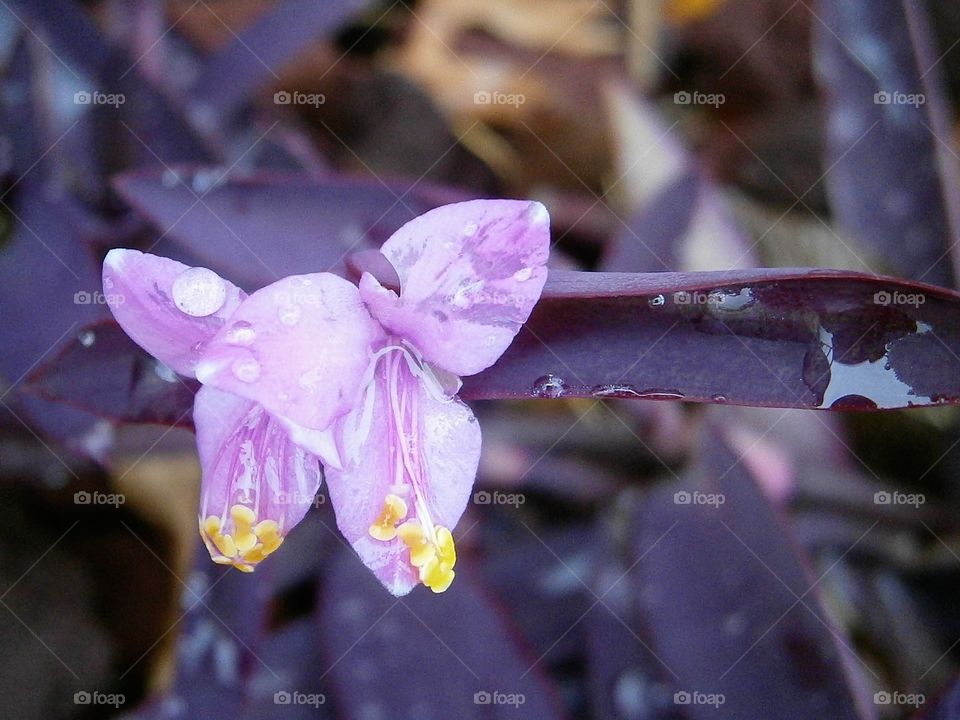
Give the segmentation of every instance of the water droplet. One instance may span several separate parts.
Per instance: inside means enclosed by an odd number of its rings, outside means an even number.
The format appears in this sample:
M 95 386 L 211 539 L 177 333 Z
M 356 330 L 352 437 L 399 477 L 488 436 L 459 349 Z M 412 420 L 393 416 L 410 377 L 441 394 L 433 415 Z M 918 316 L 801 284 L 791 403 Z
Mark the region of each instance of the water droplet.
M 514 273 L 513 277 L 514 281 L 523 282 L 529 279 L 532 275 L 533 270 L 529 267 L 525 267 L 520 270 Z
M 646 389 L 636 393 L 636 396 L 644 399 L 663 400 L 673 400 L 682 399 L 686 396 L 679 391 L 673 390 L 650 389 Z
M 638 397 L 639 393 L 635 389 L 628 385 L 620 384 L 609 384 L 607 385 L 600 385 L 596 386 L 591 389 L 591 394 L 596 397 Z
M 647 300 L 650 307 L 654 307 L 663 306 L 665 303 L 665 297 L 663 294 L 659 294 Z
M 281 307 L 278 311 L 278 317 L 283 324 L 291 327 L 298 324 L 302 315 L 302 311 L 299 305 L 289 305 Z
M 174 302 L 179 309 L 186 314 L 195 317 L 201 317 L 208 316 L 218 311 L 224 304 L 226 300 L 226 282 L 211 270 L 200 267 L 194 267 L 186 270 L 175 279 L 172 286 L 172 293 Z
M 712 402 L 719 403 L 726 403 L 727 399 L 725 395 L 719 394 L 715 394 L 711 396 Z
M 261 372 L 261 366 L 255 359 L 249 358 L 241 358 L 234 361 L 231 367 L 233 373 L 236 378 L 242 382 L 248 383 L 252 383 L 259 379 Z
M 742 288 L 738 290 L 730 289 L 720 289 L 711 291 L 707 297 L 707 304 L 711 307 L 723 312 L 734 312 L 742 310 L 754 303 L 755 299 L 750 288 Z
M 191 185 L 195 193 L 200 194 L 205 194 L 215 187 L 223 178 L 223 174 L 221 170 L 217 168 L 208 168 L 210 169 L 201 170 L 195 173 L 192 179 Z
M 244 346 L 252 344 L 256 338 L 256 332 L 251 323 L 244 321 L 237 321 L 231 325 L 226 334 L 226 341 L 231 344 Z
M 549 213 L 544 205 L 538 202 L 532 202 L 528 210 L 528 215 L 529 221 L 533 224 L 545 224 L 549 222 Z
M 84 330 L 78 334 L 78 340 L 83 347 L 91 347 L 95 343 L 96 337 L 94 331 L 90 330 Z
M 470 222 L 464 226 L 463 230 L 463 234 L 468 237 L 472 237 L 477 233 L 478 229 L 478 225 L 474 222 Z
M 161 181 L 163 186 L 166 188 L 173 188 L 180 184 L 181 179 L 178 173 L 174 170 L 168 169 L 162 175 Z
M 559 398 L 563 394 L 565 387 L 565 383 L 563 379 L 552 374 L 548 374 L 537 379 L 532 389 L 532 395 L 536 397 L 549 398 Z

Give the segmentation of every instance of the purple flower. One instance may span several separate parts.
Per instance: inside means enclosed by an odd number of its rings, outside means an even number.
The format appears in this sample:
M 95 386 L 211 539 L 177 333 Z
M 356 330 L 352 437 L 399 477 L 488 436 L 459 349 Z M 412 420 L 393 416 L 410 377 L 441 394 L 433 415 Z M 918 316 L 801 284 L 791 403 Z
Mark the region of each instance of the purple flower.
M 115 316 L 132 340 L 180 374 L 195 377 L 203 384 L 195 399 L 194 418 L 203 477 L 199 516 L 200 533 L 214 560 L 247 571 L 279 547 L 287 533 L 305 516 L 320 485 L 322 461 L 338 526 L 364 562 L 394 595 L 404 595 L 420 582 L 440 593 L 452 583 L 456 558 L 452 533 L 469 499 L 480 455 L 480 430 L 472 411 L 456 397 L 461 376 L 477 373 L 493 364 L 511 343 L 543 291 L 549 247 L 549 217 L 540 203 L 503 200 L 479 200 L 439 207 L 404 225 L 380 248 L 401 279 L 399 296 L 365 273 L 358 286 L 329 272 L 286 277 L 248 296 L 212 271 L 127 249 L 112 250 L 104 261 L 103 282 Z

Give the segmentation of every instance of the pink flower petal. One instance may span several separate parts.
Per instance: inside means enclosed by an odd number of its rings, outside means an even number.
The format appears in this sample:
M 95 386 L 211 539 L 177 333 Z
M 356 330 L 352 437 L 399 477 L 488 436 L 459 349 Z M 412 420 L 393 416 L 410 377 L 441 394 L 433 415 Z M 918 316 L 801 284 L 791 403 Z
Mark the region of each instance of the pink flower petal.
M 134 341 L 173 370 L 183 375 L 193 376 L 195 365 L 206 344 L 224 324 L 246 296 L 243 291 L 206 268 L 192 268 L 176 261 L 130 249 L 113 249 L 106 255 L 103 267 L 103 285 L 105 298 L 117 322 Z
M 481 441 L 479 426 L 469 407 L 455 399 L 439 400 L 431 396 L 422 382 L 412 374 L 404 358 L 397 351 L 381 358 L 373 382 L 356 409 L 336 424 L 344 470 L 326 468 L 327 486 L 339 528 L 363 561 L 393 595 L 403 596 L 419 583 L 418 570 L 411 564 L 409 550 L 399 538 L 380 540 L 371 536 L 370 527 L 382 515 L 387 495 L 395 495 L 404 500 L 409 512 L 404 519 L 454 529 L 467 504 L 477 471 Z
M 200 381 L 259 403 L 271 413 L 310 429 L 323 430 L 355 405 L 364 373 L 369 364 L 370 347 L 383 333 L 361 303 L 356 286 L 333 274 L 319 273 L 284 278 L 252 294 L 233 315 L 230 321 L 207 346 L 195 373 Z
M 278 546 L 289 531 L 300 522 L 313 503 L 322 478 L 317 458 L 291 442 L 284 429 L 258 404 L 209 386 L 203 386 L 196 395 L 194 410 L 198 449 L 202 468 L 201 498 L 199 516 L 201 535 L 216 562 L 234 565 L 242 570 L 250 570 Z
M 457 375 L 472 375 L 490 366 L 505 351 L 538 300 L 546 279 L 550 238 L 548 213 L 541 203 L 509 200 L 476 200 L 439 207 L 405 224 L 380 249 L 396 269 L 402 283 L 400 296 L 381 286 L 370 274 L 361 277 L 360 293 L 375 317 L 390 331 L 413 342 L 426 360 Z

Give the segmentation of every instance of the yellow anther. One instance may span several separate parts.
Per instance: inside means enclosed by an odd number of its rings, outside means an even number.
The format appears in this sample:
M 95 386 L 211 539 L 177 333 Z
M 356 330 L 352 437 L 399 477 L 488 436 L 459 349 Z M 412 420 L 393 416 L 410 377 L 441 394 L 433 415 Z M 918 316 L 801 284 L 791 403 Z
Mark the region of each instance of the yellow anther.
M 201 523 L 201 532 L 205 532 L 209 535 L 212 536 L 219 534 L 220 522 L 219 518 L 215 516 L 209 516 Z
M 256 513 L 250 508 L 241 504 L 236 504 L 231 507 L 230 513 L 236 527 L 238 534 L 241 534 L 252 526 L 256 520 Z
M 385 499 L 384 506 L 377 520 L 369 528 L 369 534 L 377 540 L 386 541 L 394 539 L 397 535 L 396 524 L 406 517 L 408 510 L 406 502 L 398 496 L 393 494 L 388 494 Z
M 410 561 L 413 566 L 420 567 L 436 555 L 436 548 L 429 541 L 420 522 L 415 520 L 411 520 L 402 524 L 397 530 L 397 534 L 410 551 Z
M 200 532 L 214 562 L 220 564 L 231 565 L 244 572 L 252 572 L 257 564 L 279 547 L 283 543 L 278 522 L 269 519 L 256 523 L 256 512 L 246 505 L 236 504 L 229 509 L 230 519 L 225 521 L 219 517 L 212 515 L 199 519 Z
M 251 531 L 243 534 L 239 534 L 235 536 L 234 541 L 239 554 L 243 555 L 253 549 L 257 542 L 257 537 Z
M 279 527 L 276 521 L 272 520 L 264 520 L 254 526 L 253 531 L 258 537 L 263 538 L 267 536 L 274 536 L 279 535 Z
M 439 593 L 443 592 L 449 588 L 455 576 L 455 572 L 437 559 L 433 558 L 426 564 L 420 568 L 420 580 L 435 593 Z
M 453 568 L 456 562 L 456 551 L 452 534 L 448 528 L 439 525 L 435 531 L 435 541 L 436 555 L 421 566 L 419 574 L 421 581 L 435 593 L 440 593 L 449 588 L 455 576 Z
M 451 568 L 456 564 L 456 552 L 454 540 L 451 531 L 447 528 L 439 525 L 436 530 L 437 545 L 440 562 L 447 565 Z
M 222 535 L 218 533 L 211 537 L 214 544 L 221 553 L 223 555 L 230 558 L 236 555 L 236 546 L 233 539 L 230 535 Z

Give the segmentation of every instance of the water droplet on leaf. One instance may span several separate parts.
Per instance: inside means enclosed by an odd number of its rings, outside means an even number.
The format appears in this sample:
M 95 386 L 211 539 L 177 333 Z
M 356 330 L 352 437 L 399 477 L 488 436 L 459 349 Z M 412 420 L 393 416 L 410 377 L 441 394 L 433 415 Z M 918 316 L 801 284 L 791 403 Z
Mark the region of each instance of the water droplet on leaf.
M 565 387 L 565 383 L 563 379 L 552 374 L 548 374 L 537 379 L 534 384 L 532 391 L 533 396 L 547 398 L 559 398 L 563 394 Z

